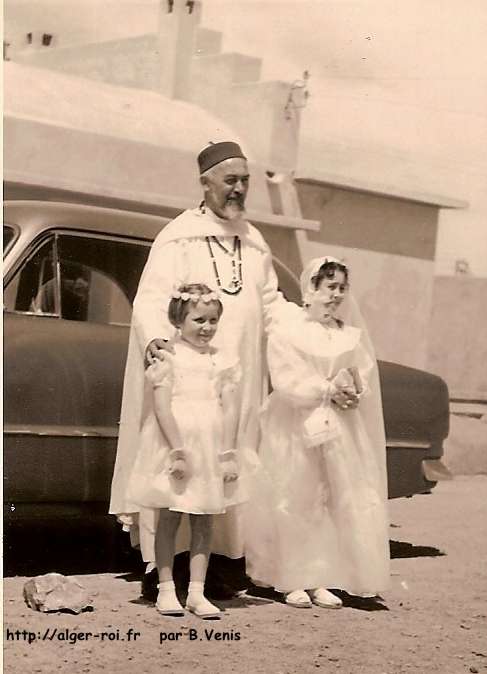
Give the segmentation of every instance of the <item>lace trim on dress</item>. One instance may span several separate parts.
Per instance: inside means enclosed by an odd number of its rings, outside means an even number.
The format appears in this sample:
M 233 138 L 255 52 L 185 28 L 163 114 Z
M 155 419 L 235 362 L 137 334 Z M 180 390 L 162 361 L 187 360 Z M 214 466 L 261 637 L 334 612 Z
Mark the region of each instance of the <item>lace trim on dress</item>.
M 174 383 L 174 374 L 172 366 L 167 359 L 161 362 L 157 360 L 146 369 L 145 375 L 154 388 L 164 387 L 171 388 Z

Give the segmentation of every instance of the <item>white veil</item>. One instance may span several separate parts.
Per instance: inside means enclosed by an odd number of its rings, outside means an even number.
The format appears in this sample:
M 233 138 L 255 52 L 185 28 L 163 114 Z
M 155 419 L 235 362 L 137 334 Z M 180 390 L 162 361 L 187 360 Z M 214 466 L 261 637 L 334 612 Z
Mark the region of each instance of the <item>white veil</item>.
M 261 455 L 264 470 L 257 472 L 247 512 L 246 552 L 248 573 L 254 579 L 286 589 L 302 587 L 301 563 L 314 573 L 325 557 L 325 568 L 335 568 L 334 577 L 351 575 L 342 588 L 355 594 L 373 594 L 387 587 L 389 574 L 388 554 L 386 449 L 378 370 L 373 347 L 358 305 L 349 291 L 340 308 L 340 318 L 344 323 L 343 331 L 326 330 L 303 309 L 297 309 L 293 320 L 283 317 L 271 326 L 268 353 L 276 389 L 263 413 L 263 432 Z M 320 449 L 316 443 L 312 457 L 322 454 L 324 465 L 306 457 L 306 424 L 323 403 L 325 378 L 347 364 L 362 364 L 368 386 L 356 410 L 326 416 L 340 420 L 341 437 Z M 312 280 L 325 262 L 343 263 L 335 258 L 323 257 L 309 261 L 301 275 L 301 288 L 304 305 L 309 304 L 316 291 Z M 329 493 L 331 497 L 324 521 L 319 517 Z M 331 542 L 324 548 L 315 547 L 315 538 Z M 328 540 L 327 527 L 323 523 L 329 519 L 334 533 Z M 310 478 L 309 469 L 318 473 L 316 482 Z M 313 428 L 323 429 L 322 419 Z M 287 551 L 291 562 L 287 564 Z
M 376 459 L 380 474 L 381 480 L 380 490 L 383 498 L 387 500 L 386 443 L 384 426 L 382 401 L 377 361 L 374 348 L 358 304 L 350 290 L 349 289 L 337 313 L 338 318 L 348 325 L 358 328 L 361 332 L 361 343 L 367 352 L 374 365 L 369 377 L 370 393 L 363 398 L 360 403 L 360 409 L 372 445 L 376 453 Z M 328 256 L 313 259 L 307 264 L 302 273 L 300 279 L 301 291 L 304 305 L 308 302 L 311 295 L 316 291 L 312 281 L 323 264 L 327 262 L 333 262 L 344 267 L 349 271 L 347 265 L 341 260 Z

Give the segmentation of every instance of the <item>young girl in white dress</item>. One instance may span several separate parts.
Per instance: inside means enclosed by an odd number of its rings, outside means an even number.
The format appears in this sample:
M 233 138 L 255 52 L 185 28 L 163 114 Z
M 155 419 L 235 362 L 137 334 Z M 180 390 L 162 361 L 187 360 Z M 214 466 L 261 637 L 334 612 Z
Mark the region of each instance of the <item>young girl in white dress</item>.
M 159 577 L 159 592 L 155 608 L 163 615 L 181 615 L 184 611 L 176 595 L 172 572 L 177 532 L 184 512 L 189 514 L 191 532 L 190 555 L 190 580 L 186 609 L 203 618 L 219 617 L 219 610 L 206 599 L 203 592 L 211 545 L 213 515 L 225 512 L 227 508 L 245 501 L 235 443 L 237 427 L 236 389 L 240 377 L 238 364 L 230 364 L 209 344 L 215 334 L 223 308 L 219 296 L 204 284 L 182 285 L 173 292 L 168 309 L 169 320 L 180 332 L 173 345 L 174 354 L 166 353 L 164 361 L 155 360 L 146 371 L 146 385 L 153 390 L 153 412 L 146 410 L 143 417 L 140 448 L 129 480 L 128 497 L 133 504 L 159 510 L 156 538 L 156 561 Z
M 264 467 L 255 479 L 249 505 L 246 556 L 248 573 L 257 583 L 272 586 L 284 593 L 288 604 L 302 608 L 311 607 L 313 603 L 324 608 L 339 608 L 343 602 L 326 588 L 342 589 L 353 595 L 375 596 L 388 586 L 389 569 L 385 439 L 376 360 L 365 330 L 348 324 L 348 319 L 359 325 L 358 311 L 348 293 L 348 269 L 338 260 L 328 257 L 313 260 L 302 273 L 301 282 L 304 304 L 300 317 L 291 325 L 276 326 L 269 339 L 268 356 L 273 390 L 263 414 L 260 458 Z M 347 304 L 347 323 L 338 318 L 339 308 L 345 309 Z

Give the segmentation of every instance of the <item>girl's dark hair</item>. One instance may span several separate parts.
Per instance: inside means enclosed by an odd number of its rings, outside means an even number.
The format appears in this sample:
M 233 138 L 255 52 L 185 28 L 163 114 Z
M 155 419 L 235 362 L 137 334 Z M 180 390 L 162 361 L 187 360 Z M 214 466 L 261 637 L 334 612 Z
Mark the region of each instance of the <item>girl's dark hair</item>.
M 318 290 L 321 284 L 324 279 L 331 280 L 334 278 L 337 271 L 343 272 L 345 278 L 345 282 L 348 286 L 349 278 L 348 268 L 343 264 L 332 261 L 326 261 L 319 269 L 317 273 L 311 279 L 311 283 L 315 291 Z
M 168 318 L 172 325 L 177 328 L 181 326 L 189 312 L 190 307 L 192 303 L 191 299 L 176 298 L 172 297 L 169 303 L 168 310 Z M 185 293 L 197 295 L 206 295 L 211 293 L 212 291 L 207 285 L 198 283 L 180 285 L 177 289 L 179 293 Z M 223 307 L 222 303 L 218 298 L 210 302 L 217 304 L 218 317 L 219 319 L 223 311 Z

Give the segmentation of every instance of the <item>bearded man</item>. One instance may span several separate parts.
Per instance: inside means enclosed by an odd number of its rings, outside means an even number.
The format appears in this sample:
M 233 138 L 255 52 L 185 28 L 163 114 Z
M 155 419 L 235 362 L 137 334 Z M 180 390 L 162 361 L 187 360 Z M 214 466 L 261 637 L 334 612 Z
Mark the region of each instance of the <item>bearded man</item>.
M 141 278 L 134 303 L 124 387 L 117 457 L 113 478 L 110 512 L 117 515 L 139 512 L 134 523 L 130 520 L 132 538 L 137 524 L 142 556 L 151 569 L 154 559 L 154 541 L 158 514 L 149 509 L 142 509 L 127 500 L 126 488 L 138 447 L 141 422 L 147 405 L 152 405 L 151 397 L 144 387 L 144 366 L 171 349 L 170 342 L 175 332 L 166 315 L 173 287 L 186 283 L 204 283 L 221 294 L 224 310 L 213 344 L 233 361 L 237 359 L 242 364 L 243 374 L 239 390 L 239 416 L 236 451 L 257 451 L 259 432 L 258 415 L 266 388 L 264 357 L 264 335 L 271 323 L 290 314 L 297 306 L 287 302 L 278 291 L 271 253 L 261 234 L 244 217 L 244 207 L 249 185 L 249 174 L 247 161 L 239 145 L 233 142 L 210 144 L 197 156 L 204 199 L 198 208 L 185 211 L 166 226 L 155 240 Z M 237 506 L 216 517 L 212 551 L 232 558 L 240 558 L 244 555 L 242 524 Z M 188 549 L 181 530 L 178 550 Z

